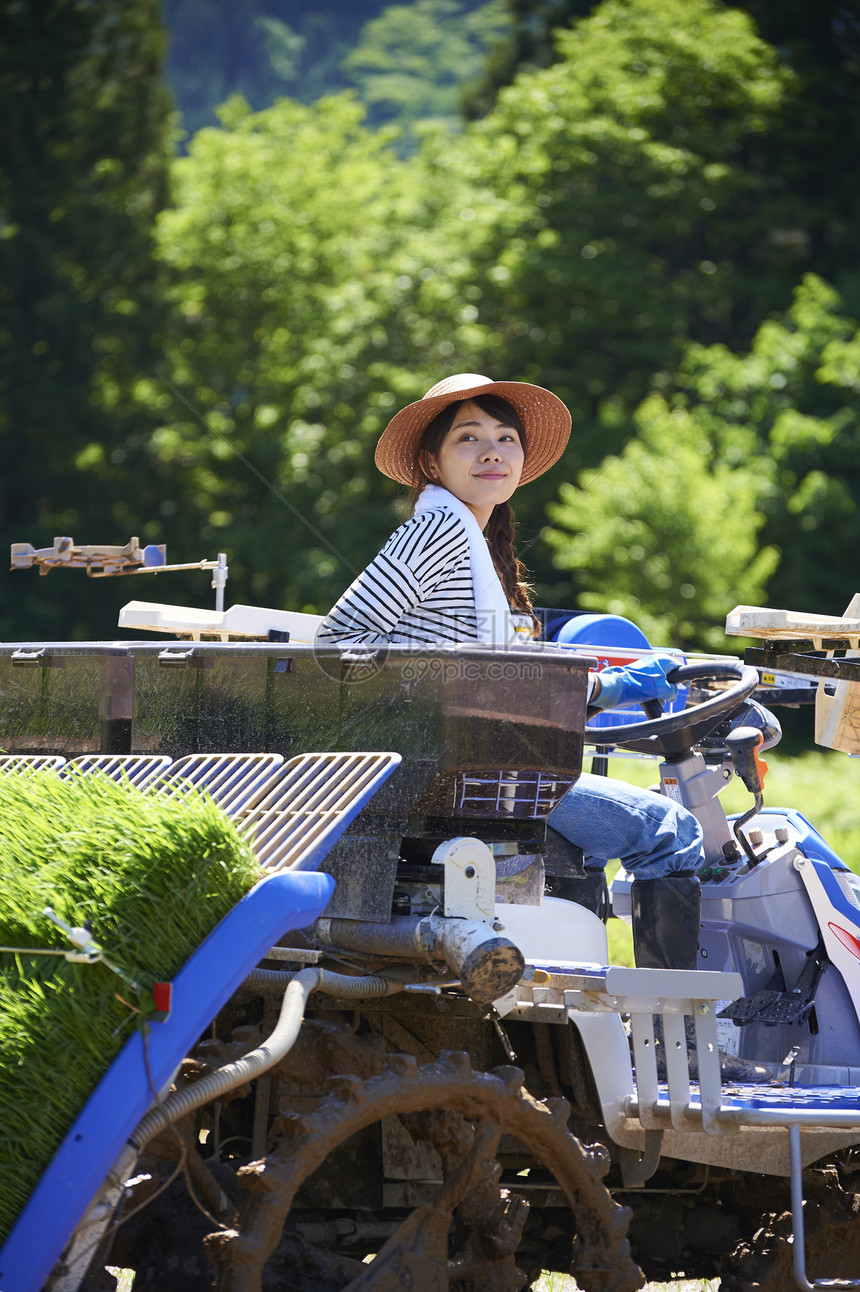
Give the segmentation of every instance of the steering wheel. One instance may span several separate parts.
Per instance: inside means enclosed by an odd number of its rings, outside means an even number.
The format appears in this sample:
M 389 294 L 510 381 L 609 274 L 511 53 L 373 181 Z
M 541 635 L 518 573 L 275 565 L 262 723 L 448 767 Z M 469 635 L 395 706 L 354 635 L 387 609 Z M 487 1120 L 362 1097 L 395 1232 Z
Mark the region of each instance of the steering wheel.
M 719 724 L 722 717 L 743 702 L 760 683 L 757 669 L 738 662 L 711 661 L 700 664 L 680 666 L 669 671 L 667 678 L 672 684 L 706 680 L 732 681 L 736 684 L 702 702 L 676 713 L 663 713 L 660 701 L 647 701 L 646 712 L 653 708 L 660 709 L 659 715 L 653 714 L 646 720 L 608 728 L 585 727 L 584 734 L 586 741 L 605 746 L 620 746 L 637 751 L 677 758 L 687 752 Z

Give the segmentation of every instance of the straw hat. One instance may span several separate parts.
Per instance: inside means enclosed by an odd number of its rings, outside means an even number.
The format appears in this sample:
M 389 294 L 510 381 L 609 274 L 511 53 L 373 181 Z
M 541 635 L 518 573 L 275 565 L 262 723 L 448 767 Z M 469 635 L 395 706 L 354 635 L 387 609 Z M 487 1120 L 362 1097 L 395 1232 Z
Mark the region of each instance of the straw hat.
M 520 416 L 526 436 L 526 457 L 520 483 L 527 483 L 544 473 L 557 462 L 566 447 L 571 427 L 571 415 L 562 401 L 548 390 L 529 383 L 496 381 L 480 374 L 464 373 L 445 378 L 430 389 L 422 399 L 409 405 L 396 414 L 380 437 L 375 454 L 375 464 L 382 473 L 404 484 L 411 485 L 417 451 L 424 431 L 439 412 L 451 403 L 465 401 L 481 395 L 494 394 L 506 400 Z

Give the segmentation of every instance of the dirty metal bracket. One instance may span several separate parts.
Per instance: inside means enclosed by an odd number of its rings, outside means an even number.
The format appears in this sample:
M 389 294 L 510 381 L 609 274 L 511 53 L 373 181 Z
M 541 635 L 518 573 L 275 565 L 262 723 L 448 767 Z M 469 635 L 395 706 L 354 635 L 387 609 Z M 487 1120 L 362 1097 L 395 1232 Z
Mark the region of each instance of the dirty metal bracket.
M 623 1186 L 629 1189 L 642 1187 L 653 1175 L 659 1163 L 662 1147 L 663 1131 L 658 1129 L 646 1129 L 644 1133 L 644 1151 L 640 1154 L 637 1150 L 616 1145 Z
M 474 838 L 461 837 L 446 841 L 437 847 L 431 859 L 432 864 L 443 866 L 444 883 L 443 914 L 447 917 L 463 918 L 493 924 L 495 920 L 496 873 L 494 856 L 486 844 Z

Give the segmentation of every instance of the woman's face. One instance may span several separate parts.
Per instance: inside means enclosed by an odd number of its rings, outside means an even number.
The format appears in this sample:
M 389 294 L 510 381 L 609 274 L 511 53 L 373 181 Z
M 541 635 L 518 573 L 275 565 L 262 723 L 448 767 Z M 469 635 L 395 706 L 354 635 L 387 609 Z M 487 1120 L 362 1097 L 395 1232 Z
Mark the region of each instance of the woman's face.
M 429 455 L 429 473 L 435 482 L 449 490 L 473 512 L 482 528 L 486 525 L 495 506 L 510 499 L 518 485 L 524 464 L 524 451 L 517 430 L 484 410 L 475 401 L 468 401 L 459 408 L 436 456 Z

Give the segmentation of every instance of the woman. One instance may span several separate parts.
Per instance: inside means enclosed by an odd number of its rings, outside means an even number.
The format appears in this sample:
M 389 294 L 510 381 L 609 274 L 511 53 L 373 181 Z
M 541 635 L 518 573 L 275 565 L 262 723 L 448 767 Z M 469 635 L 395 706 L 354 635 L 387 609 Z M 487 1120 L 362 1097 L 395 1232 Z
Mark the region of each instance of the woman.
M 377 445 L 375 462 L 383 474 L 410 486 L 414 512 L 332 608 L 318 636 L 321 642 L 346 645 L 420 644 L 426 646 L 476 642 L 508 647 L 537 633 L 524 571 L 514 552 L 511 498 L 517 487 L 538 477 L 558 461 L 568 441 L 572 419 L 565 405 L 551 392 L 527 383 L 497 382 L 476 374 L 458 374 L 442 381 L 392 419 Z M 583 850 L 587 869 L 599 870 L 615 857 L 639 880 L 695 871 L 701 863 L 701 829 L 692 814 L 665 797 L 602 777 L 583 774 L 549 818 L 549 825 Z M 676 690 L 665 678 L 672 658 L 650 657 L 627 668 L 589 674 L 588 703 L 600 707 L 674 697 Z

